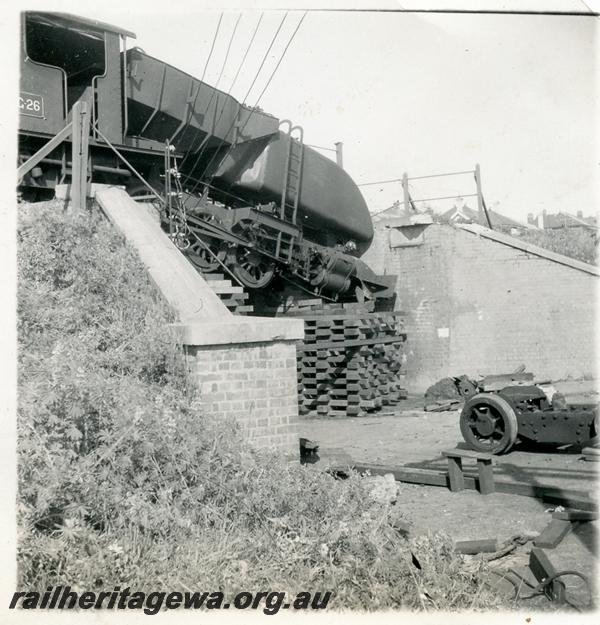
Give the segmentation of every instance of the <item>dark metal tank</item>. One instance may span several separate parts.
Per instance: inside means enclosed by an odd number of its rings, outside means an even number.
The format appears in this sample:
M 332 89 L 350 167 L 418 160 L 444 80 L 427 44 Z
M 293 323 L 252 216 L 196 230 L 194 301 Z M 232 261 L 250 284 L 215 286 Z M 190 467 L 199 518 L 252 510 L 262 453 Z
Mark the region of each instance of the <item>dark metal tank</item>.
M 278 119 L 261 111 L 242 105 L 231 96 L 135 48 L 127 53 L 128 82 L 127 89 L 129 126 L 128 134 L 163 142 L 167 139 L 174 143 L 178 151 L 201 155 L 199 160 L 192 156 L 186 160 L 188 168 L 193 162 L 195 170 L 186 172 L 195 177 L 208 176 L 214 186 L 251 203 L 280 202 L 286 174 L 286 156 L 290 139 L 288 134 L 280 132 Z M 303 145 L 302 174 L 297 219 L 306 239 L 330 247 L 354 242 L 358 256 L 367 250 L 373 237 L 372 221 L 367 206 L 358 188 L 348 174 L 334 162 L 308 147 Z

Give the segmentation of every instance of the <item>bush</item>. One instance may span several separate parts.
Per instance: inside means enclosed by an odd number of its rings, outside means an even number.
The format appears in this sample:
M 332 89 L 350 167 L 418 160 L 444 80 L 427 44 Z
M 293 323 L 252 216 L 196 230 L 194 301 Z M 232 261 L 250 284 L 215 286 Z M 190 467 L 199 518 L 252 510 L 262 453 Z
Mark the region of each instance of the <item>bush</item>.
M 520 238 L 524 241 L 534 244 L 554 252 L 591 264 L 597 264 L 598 260 L 597 247 L 597 240 L 595 231 L 582 228 L 563 228 L 561 229 L 533 231 L 528 231 L 522 234 Z
M 166 326 L 174 318 L 133 253 L 97 213 L 72 215 L 51 204 L 44 209 L 22 209 L 18 230 L 19 384 L 18 446 L 19 588 L 42 592 L 50 585 L 68 585 L 81 590 L 130 586 L 140 590 L 284 590 L 291 593 L 309 590 L 332 590 L 336 593 L 330 607 L 360 609 L 397 607 L 482 608 L 499 603 L 484 585 L 482 572 L 467 565 L 444 536 L 424 536 L 408 541 L 398 527 L 400 507 L 373 501 L 359 475 L 340 482 L 322 471 L 287 464 L 277 456 L 248 448 L 233 422 L 218 422 L 202 413 L 200 399 L 188 379 L 182 351 Z

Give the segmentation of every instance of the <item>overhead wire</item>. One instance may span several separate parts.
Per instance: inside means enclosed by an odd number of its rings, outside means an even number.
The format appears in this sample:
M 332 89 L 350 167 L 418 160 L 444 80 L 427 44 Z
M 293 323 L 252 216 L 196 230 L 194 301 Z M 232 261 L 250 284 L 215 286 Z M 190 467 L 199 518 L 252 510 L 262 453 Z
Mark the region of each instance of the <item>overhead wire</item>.
M 268 80 L 256 101 L 250 113 L 241 129 L 240 128 L 239 133 L 242 133 L 255 112 L 262 97 L 271 83 L 287 52 L 301 25 L 309 11 L 305 11 L 297 24 L 284 49 L 277 63 Z M 224 157 L 225 159 L 233 148 L 233 143 Z M 210 180 L 212 183 L 213 176 Z
M 218 87 L 224 72 L 239 23 L 242 14 L 240 13 L 236 21 L 231 35 L 229 41 L 223 63 L 207 104 L 202 116 L 206 116 L 215 97 L 218 91 Z M 208 132 L 197 149 L 202 149 L 207 143 L 211 135 Z M 196 148 L 192 145 L 183 160 L 181 164 L 185 162 L 187 156 L 192 150 Z M 201 90 L 199 86 L 197 93 Z M 215 111 L 217 107 L 215 104 Z M 218 97 L 217 99 L 217 105 L 218 103 Z M 216 123 L 213 129 L 216 127 Z
M 284 49 L 274 69 L 265 86 L 261 92 L 254 106 L 254 107 L 258 106 L 259 102 L 269 86 L 286 54 L 301 25 L 304 20 L 306 16 L 308 11 L 305 11 L 295 28 Z M 251 116 L 250 115 L 241 130 L 243 130 L 249 121 Z
M 261 12 L 260 16 L 253 32 L 252 36 L 237 70 L 233 80 L 226 94 L 230 95 L 241 72 L 243 66 L 253 43 L 263 18 L 265 12 Z M 202 157 L 211 134 L 207 134 L 200 145 L 197 149 L 199 152 L 193 166 L 189 171 L 194 171 Z M 227 102 L 224 101 L 214 127 L 217 128 L 220 121 L 221 121 Z M 188 157 L 196 148 L 192 147 L 187 152 L 182 161 L 181 166 L 186 161 Z M 229 134 L 230 130 L 226 134 L 221 140 L 221 146 L 224 141 L 225 137 Z M 230 47 L 233 40 L 233 35 L 230 41 Z M 235 35 L 235 30 L 233 34 Z
M 215 48 L 215 46 L 219 33 L 224 13 L 225 12 L 221 11 L 219 18 L 212 41 L 209 53 L 206 59 L 200 82 L 201 84 L 203 82 L 207 71 L 208 66 Z M 192 105 L 188 110 L 193 111 L 195 107 L 199 93 L 200 93 L 201 85 L 199 85 L 194 98 Z M 186 132 L 189 128 L 189 125 L 184 128 L 182 136 L 182 139 Z M 185 162 L 187 155 L 182 161 L 181 165 Z
M 276 30 L 262 59 L 258 69 L 240 105 L 240 111 L 253 88 L 259 76 L 271 50 L 287 17 L 288 13 L 286 12 L 283 17 Z M 213 155 L 204 168 L 200 178 L 202 179 L 216 158 L 224 142 L 223 138 L 219 147 L 214 151 Z M 237 123 L 237 119 L 235 119 L 223 137 L 227 137 Z M 229 155 L 235 145 L 233 142 L 223 157 L 223 159 Z M 246 121 L 246 125 L 251 116 L 254 111 L 252 111 Z M 196 185 L 192 190 L 192 192 L 196 189 Z

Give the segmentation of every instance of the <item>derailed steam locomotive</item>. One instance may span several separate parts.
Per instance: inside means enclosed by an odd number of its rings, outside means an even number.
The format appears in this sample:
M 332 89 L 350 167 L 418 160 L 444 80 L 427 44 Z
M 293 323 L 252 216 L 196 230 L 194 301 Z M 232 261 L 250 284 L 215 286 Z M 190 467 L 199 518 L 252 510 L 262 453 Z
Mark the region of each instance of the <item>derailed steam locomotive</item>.
M 31 12 L 23 13 L 22 34 L 19 155 L 23 162 L 69 123 L 74 103 L 84 101 L 91 113 L 90 168 L 92 182 L 125 184 L 132 195 L 146 192 L 132 171 L 136 171 L 155 188 L 164 188 L 165 179 L 170 179 L 166 206 L 177 209 L 179 243 L 199 269 L 211 271 L 225 264 L 247 288 L 264 288 L 278 275 L 304 289 L 333 300 L 390 298 L 394 277 L 375 275 L 358 257 L 368 249 L 373 237 L 372 221 L 361 193 L 343 169 L 303 143 L 302 129 L 257 109 L 240 104 L 231 96 L 125 43 L 135 34 L 106 24 L 66 14 Z M 68 182 L 70 175 L 70 148 L 63 142 L 19 182 L 24 191 L 51 189 L 58 183 Z M 168 215 L 172 228 L 173 214 Z

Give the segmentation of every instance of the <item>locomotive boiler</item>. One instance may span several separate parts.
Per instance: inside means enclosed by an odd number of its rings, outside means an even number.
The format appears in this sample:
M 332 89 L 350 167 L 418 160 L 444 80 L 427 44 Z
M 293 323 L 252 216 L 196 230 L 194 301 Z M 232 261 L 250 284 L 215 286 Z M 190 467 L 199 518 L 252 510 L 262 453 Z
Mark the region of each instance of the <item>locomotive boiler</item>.
M 310 292 L 335 300 L 390 298 L 394 278 L 376 275 L 359 258 L 368 248 L 374 235 L 370 215 L 359 189 L 343 169 L 303 143 L 303 129 L 237 101 L 232 96 L 127 44 L 135 34 L 113 26 L 67 14 L 28 12 L 22 16 L 19 158 L 24 161 L 69 123 L 74 103 L 85 100 L 91 113 L 90 157 L 90 181 L 125 185 L 132 195 L 143 193 L 137 173 L 164 195 L 163 217 L 185 253 L 200 270 L 212 271 L 224 265 L 248 288 L 263 289 L 278 275 Z M 42 192 L 70 179 L 70 150 L 63 142 L 19 182 L 24 192 Z

